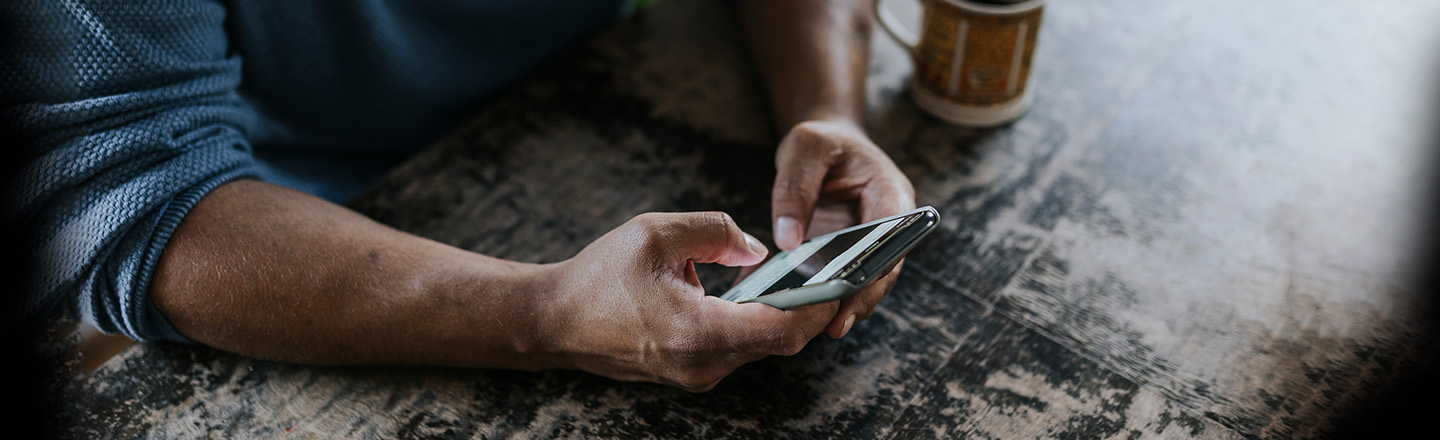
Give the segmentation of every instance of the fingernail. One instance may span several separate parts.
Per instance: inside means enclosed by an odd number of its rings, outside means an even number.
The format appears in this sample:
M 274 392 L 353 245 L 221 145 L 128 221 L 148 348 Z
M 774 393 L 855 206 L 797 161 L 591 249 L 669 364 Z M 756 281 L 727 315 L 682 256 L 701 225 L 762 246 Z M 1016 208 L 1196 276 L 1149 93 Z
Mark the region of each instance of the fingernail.
M 791 217 L 785 216 L 781 216 L 776 219 L 775 224 L 775 239 L 777 247 L 784 249 L 792 249 L 800 244 L 801 238 L 801 226 L 797 220 Z
M 743 234 L 747 245 L 751 252 L 761 256 L 764 256 L 768 254 L 768 249 L 756 238 L 748 234 Z
M 840 337 L 842 338 L 848 333 L 852 326 L 856 318 L 857 317 L 853 314 L 846 319 Z

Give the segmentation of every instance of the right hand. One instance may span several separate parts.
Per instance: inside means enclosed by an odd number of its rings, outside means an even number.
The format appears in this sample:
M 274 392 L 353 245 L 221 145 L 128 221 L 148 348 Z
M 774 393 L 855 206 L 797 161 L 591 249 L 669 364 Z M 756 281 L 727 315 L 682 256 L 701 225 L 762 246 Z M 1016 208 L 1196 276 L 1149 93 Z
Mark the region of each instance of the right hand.
M 785 311 L 759 303 L 739 304 L 705 295 L 694 268 L 694 263 L 718 263 L 730 266 L 754 265 L 762 261 L 767 252 L 757 239 L 742 232 L 728 215 L 718 212 L 700 213 L 649 213 L 640 215 L 594 241 L 573 258 L 552 266 L 555 287 L 543 300 L 539 328 L 545 342 L 544 349 L 560 359 L 561 366 L 583 370 L 620 380 L 657 382 L 696 392 L 708 391 L 739 366 L 772 355 L 794 355 L 823 330 L 839 309 L 836 300 Z

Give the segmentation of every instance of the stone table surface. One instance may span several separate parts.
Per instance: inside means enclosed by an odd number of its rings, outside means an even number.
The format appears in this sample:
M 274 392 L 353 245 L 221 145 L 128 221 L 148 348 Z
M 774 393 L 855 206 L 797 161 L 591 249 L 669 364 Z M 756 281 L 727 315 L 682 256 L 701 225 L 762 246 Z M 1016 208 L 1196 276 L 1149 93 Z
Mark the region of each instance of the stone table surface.
M 261 361 L 195 346 L 138 344 L 67 387 L 70 432 L 87 437 L 220 438 L 774 437 L 997 438 L 1283 438 L 1325 436 L 1345 409 L 1367 401 L 1373 390 L 1435 356 L 1437 343 L 1422 330 L 1417 240 L 1427 199 L 1427 129 L 1433 122 L 1440 1 L 1054 1 L 1047 8 L 1031 80 L 1037 97 L 1029 114 L 1010 126 L 985 130 L 949 126 L 918 111 L 905 86 L 912 68 L 902 49 L 875 32 L 869 89 L 870 134 L 914 181 L 920 204 L 939 208 L 942 226 L 911 254 L 895 290 L 843 340 L 816 338 L 799 355 L 766 359 L 743 367 L 710 392 L 699 394 L 568 371 L 528 372 L 409 367 L 312 367 Z M 349 204 L 352 208 L 394 227 L 487 255 L 532 262 L 559 262 L 639 212 L 722 209 L 767 243 L 775 134 L 731 4 L 717 1 L 666 1 L 591 38 L 481 108 L 472 120 L 404 163 Z M 706 266 L 700 273 L 711 293 L 725 289 L 735 270 Z M 902 16 L 914 20 L 914 7 L 897 1 Z

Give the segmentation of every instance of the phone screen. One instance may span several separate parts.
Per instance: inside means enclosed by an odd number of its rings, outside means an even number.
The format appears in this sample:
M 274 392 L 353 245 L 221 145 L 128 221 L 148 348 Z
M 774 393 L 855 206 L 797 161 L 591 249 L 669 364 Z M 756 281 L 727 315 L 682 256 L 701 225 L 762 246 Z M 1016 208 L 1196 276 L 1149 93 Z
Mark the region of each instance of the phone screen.
M 896 232 L 913 221 L 917 217 L 912 215 L 891 219 L 813 238 L 794 249 L 777 253 L 754 272 L 723 294 L 720 298 L 737 302 L 788 289 L 825 282 L 844 277 L 871 252 Z

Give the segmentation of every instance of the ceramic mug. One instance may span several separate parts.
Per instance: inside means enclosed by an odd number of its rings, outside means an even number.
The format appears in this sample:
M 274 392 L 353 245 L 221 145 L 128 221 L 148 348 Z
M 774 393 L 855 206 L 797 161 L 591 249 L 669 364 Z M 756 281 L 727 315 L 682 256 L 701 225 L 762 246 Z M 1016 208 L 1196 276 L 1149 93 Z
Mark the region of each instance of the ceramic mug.
M 973 126 L 994 126 L 1012 121 L 1024 113 L 1032 98 L 1031 90 L 1027 85 L 1044 6 L 1047 0 L 921 0 L 924 9 L 921 32 L 917 34 L 899 23 L 895 16 L 883 6 L 884 0 L 878 0 L 874 2 L 875 14 L 884 31 L 908 49 L 915 66 L 911 87 L 916 104 L 938 118 L 954 124 Z

